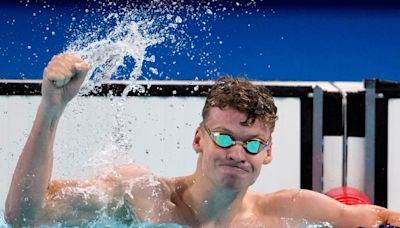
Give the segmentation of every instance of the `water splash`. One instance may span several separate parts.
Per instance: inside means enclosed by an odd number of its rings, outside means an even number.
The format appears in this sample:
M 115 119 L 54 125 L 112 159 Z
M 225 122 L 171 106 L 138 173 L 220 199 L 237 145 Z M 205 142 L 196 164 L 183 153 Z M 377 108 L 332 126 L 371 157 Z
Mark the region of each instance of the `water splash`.
M 200 66 L 206 67 L 205 75 L 208 77 L 215 76 L 219 70 L 216 66 L 218 56 L 214 52 L 218 50 L 217 46 L 223 43 L 220 36 L 214 34 L 212 23 L 217 20 L 223 20 L 226 8 L 229 4 L 216 0 L 204 2 L 186 2 L 182 0 L 160 0 L 147 2 L 135 1 L 128 3 L 94 1 L 86 0 L 93 5 L 84 8 L 84 18 L 76 19 L 71 23 L 70 36 L 71 41 L 66 50 L 79 55 L 93 66 L 90 79 L 86 81 L 80 94 L 87 94 L 91 92 L 96 92 L 95 88 L 111 79 L 122 79 L 130 81 L 122 95 L 126 95 L 131 91 L 143 91 L 142 87 L 138 86 L 135 82 L 140 77 L 145 78 L 155 76 L 171 79 L 167 74 L 175 71 L 176 75 L 180 74 L 179 69 L 173 69 L 179 58 L 174 57 L 186 58 Z M 168 69 L 159 70 L 153 65 L 167 65 Z M 255 1 L 250 1 L 246 6 L 253 5 Z
M 81 88 L 80 94 L 87 94 L 102 84 L 112 79 L 113 76 L 118 75 L 118 70 L 122 68 L 126 68 L 128 64 L 133 64 L 133 69 L 128 75 L 123 76 L 130 81 L 124 90 L 122 94 L 125 98 L 130 91 L 136 91 L 143 92 L 143 87 L 137 85 L 136 81 L 142 74 L 142 70 L 144 62 L 155 62 L 155 56 L 147 56 L 147 50 L 148 48 L 162 43 L 169 39 L 174 30 L 178 27 L 179 20 L 169 17 L 165 17 L 168 21 L 161 24 L 157 21 L 165 18 L 157 18 L 157 20 L 152 18 L 139 20 L 142 15 L 135 10 L 132 10 L 121 13 L 111 13 L 102 21 L 107 25 L 101 27 L 96 31 L 79 35 L 79 38 L 70 44 L 67 50 L 79 56 L 90 64 L 94 68 L 87 74 L 91 75 Z
M 95 7 L 91 10 L 85 8 L 85 12 L 93 16 L 100 14 L 99 20 L 85 24 L 85 19 L 82 19 L 71 42 L 67 47 L 67 51 L 79 56 L 92 66 L 87 78 L 79 91 L 79 95 L 86 95 L 90 93 L 98 93 L 101 89 L 101 85 L 108 83 L 111 79 L 119 77 L 126 80 L 124 83 L 126 86 L 122 93 L 122 98 L 115 98 L 113 94 L 109 94 L 109 98 L 116 110 L 115 118 L 115 124 L 112 126 L 110 138 L 111 144 L 104 145 L 101 153 L 96 153 L 88 165 L 96 168 L 105 167 L 111 167 L 116 164 L 116 157 L 127 159 L 132 146 L 127 138 L 126 125 L 124 117 L 123 119 L 126 98 L 129 92 L 143 92 L 144 88 L 136 82 L 143 72 L 143 65 L 147 62 L 155 62 L 155 56 L 148 54 L 148 48 L 153 47 L 169 40 L 181 21 L 178 16 L 163 16 L 151 14 L 147 11 L 126 6 L 111 13 L 109 7 L 100 2 L 96 2 L 102 6 L 99 8 Z
M 334 227 L 331 223 L 323 221 L 319 222 L 316 222 L 310 221 L 306 219 L 298 219 L 287 217 L 282 217 L 281 220 L 283 224 L 281 224 L 285 227 L 290 228 L 332 228 Z
M 206 63 L 208 53 L 202 54 L 195 53 L 197 36 L 191 37 L 186 31 L 190 23 L 187 21 L 198 22 L 204 33 L 210 32 L 207 26 L 208 19 L 204 15 L 211 19 L 214 15 L 207 5 L 185 4 L 181 1 L 150 1 L 150 3 L 132 3 L 124 5 L 99 1 L 93 1 L 94 6 L 85 9 L 86 15 L 96 18 L 96 20 L 84 18 L 80 20 L 74 19 L 71 28 L 71 42 L 65 50 L 81 57 L 93 67 L 81 88 L 78 95 L 86 95 L 100 92 L 102 84 L 107 84 L 113 79 L 123 79 L 125 87 L 122 92 L 121 98 L 116 98 L 114 94 L 109 94 L 109 97 L 117 111 L 112 129 L 110 140 L 117 148 L 102 150 L 115 152 L 120 155 L 127 154 L 132 147 L 127 139 L 126 122 L 123 117 L 125 112 L 125 102 L 129 93 L 143 93 L 146 89 L 136 81 L 141 78 L 147 79 L 143 72 L 159 76 L 163 74 L 154 66 L 156 61 L 164 56 L 157 56 L 158 48 L 167 48 L 171 55 L 181 55 L 185 54 L 190 58 L 200 58 L 200 63 Z

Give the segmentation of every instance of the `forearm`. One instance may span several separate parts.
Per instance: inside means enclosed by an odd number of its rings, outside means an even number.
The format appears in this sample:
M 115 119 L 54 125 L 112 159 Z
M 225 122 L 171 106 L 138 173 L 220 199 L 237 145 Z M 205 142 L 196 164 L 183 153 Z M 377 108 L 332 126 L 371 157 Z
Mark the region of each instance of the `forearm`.
M 53 158 L 53 147 L 56 129 L 64 107 L 49 107 L 42 102 L 39 107 L 31 132 L 20 156 L 13 176 L 6 202 L 6 218 L 9 223 L 14 224 L 29 224 L 34 220 L 37 213 L 41 208 L 44 202 L 49 181 L 51 177 Z
M 354 205 L 362 208 L 362 207 L 366 208 L 361 210 L 365 211 L 370 212 L 370 215 L 366 214 L 364 215 L 364 219 L 365 221 L 365 217 L 370 218 L 376 218 L 375 221 L 371 221 L 371 226 L 375 224 L 382 225 L 387 225 L 400 226 L 400 213 L 393 211 L 389 210 L 389 209 L 374 205 Z
M 380 225 L 387 225 L 400 226 L 400 213 L 392 211 L 382 207 L 374 205 L 353 205 L 347 207 L 353 212 L 348 214 L 350 215 L 345 217 L 350 221 L 354 221 L 358 224 L 354 224 L 354 227 L 376 227 Z
M 383 213 L 387 214 L 383 217 L 387 220 L 383 223 L 386 224 L 395 226 L 400 227 L 400 213 L 398 212 L 393 211 L 389 210 L 387 210 Z

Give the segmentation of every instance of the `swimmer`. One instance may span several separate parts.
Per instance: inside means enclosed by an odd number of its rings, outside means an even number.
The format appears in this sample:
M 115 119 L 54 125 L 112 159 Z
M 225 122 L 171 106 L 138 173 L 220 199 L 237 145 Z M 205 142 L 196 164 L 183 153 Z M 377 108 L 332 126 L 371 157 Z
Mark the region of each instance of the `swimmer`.
M 400 213 L 372 205 L 345 205 L 325 195 L 308 190 L 291 189 L 270 193 L 253 192 L 248 189 L 256 180 L 263 165 L 269 164 L 272 160 L 272 135 L 275 125 L 277 110 L 272 97 L 264 87 L 254 85 L 245 79 L 228 77 L 223 77 L 216 81 L 208 94 L 202 113 L 202 121 L 194 132 L 193 149 L 198 156 L 196 169 L 194 173 L 187 176 L 172 178 L 154 176 L 151 171 L 134 164 L 117 167 L 107 175 L 87 180 L 51 180 L 53 161 L 53 146 L 58 123 L 63 112 L 68 103 L 77 93 L 90 67 L 80 58 L 67 53 L 63 53 L 52 58 L 45 69 L 42 85 L 42 97 L 32 129 L 18 161 L 6 201 L 5 214 L 6 221 L 15 227 L 60 224 L 67 226 L 84 226 L 97 219 L 102 212 L 128 225 L 134 222 L 173 223 L 195 227 L 296 227 L 307 221 L 311 223 L 329 222 L 334 227 L 377 227 L 381 224 L 388 224 L 400 226 Z

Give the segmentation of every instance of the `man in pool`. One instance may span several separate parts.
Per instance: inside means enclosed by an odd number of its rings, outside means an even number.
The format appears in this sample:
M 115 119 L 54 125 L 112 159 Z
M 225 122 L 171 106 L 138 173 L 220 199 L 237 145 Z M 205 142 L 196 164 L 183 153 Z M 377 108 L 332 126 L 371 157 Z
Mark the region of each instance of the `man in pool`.
M 203 119 L 194 134 L 193 145 L 194 151 L 198 154 L 197 167 L 194 173 L 185 177 L 167 178 L 154 176 L 151 172 L 135 164 L 118 167 L 106 176 L 94 178 L 90 180 L 51 180 L 54 138 L 59 120 L 67 104 L 77 93 L 89 69 L 89 65 L 77 57 L 66 53 L 54 56 L 45 69 L 42 85 L 42 99 L 30 134 L 16 167 L 6 202 L 6 221 L 15 226 L 34 226 L 59 223 L 70 226 L 86 226 L 103 214 L 127 224 L 136 222 L 165 223 L 174 223 L 196 227 L 296 227 L 306 222 L 311 223 L 327 222 L 336 227 L 377 227 L 381 224 L 400 225 L 400 214 L 381 207 L 370 205 L 361 205 L 347 206 L 319 193 L 307 190 L 284 190 L 267 194 L 247 190 L 256 180 L 263 165 L 270 163 L 272 159 L 272 134 L 274 129 L 277 109 L 272 98 L 266 89 L 239 78 L 224 77 L 216 81 L 208 95 L 202 114 Z

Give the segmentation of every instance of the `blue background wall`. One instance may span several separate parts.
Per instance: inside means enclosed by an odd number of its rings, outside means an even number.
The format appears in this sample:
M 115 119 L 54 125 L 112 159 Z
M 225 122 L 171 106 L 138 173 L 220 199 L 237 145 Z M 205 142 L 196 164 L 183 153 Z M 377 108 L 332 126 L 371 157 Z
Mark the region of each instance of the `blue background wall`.
M 152 77 L 157 80 L 175 79 L 180 80 L 201 79 L 213 79 L 219 74 L 247 75 L 250 79 L 267 80 L 306 80 L 357 81 L 373 77 L 389 80 L 400 80 L 400 5 L 393 1 L 361 1 L 350 4 L 345 1 L 321 4 L 317 1 L 300 2 L 282 1 L 259 1 L 255 7 L 236 7 L 235 11 L 220 13 L 219 17 L 208 21 L 207 25 L 213 35 L 207 36 L 197 45 L 201 52 L 209 53 L 208 59 L 213 63 L 200 62 L 191 60 L 184 55 L 185 50 L 180 51 L 182 55 L 171 55 L 168 63 L 157 66 L 159 71 L 168 73 Z M 64 50 L 69 40 L 72 17 L 80 17 L 87 2 L 79 1 L 71 1 L 62 4 L 49 1 L 45 4 L 41 2 L 1 2 L 0 15 L 0 79 L 40 79 L 43 68 L 52 56 Z M 155 48 L 153 52 L 159 54 L 165 51 L 164 55 L 169 56 L 167 49 Z M 194 35 L 198 26 L 188 28 Z M 210 69 L 216 69 L 216 73 L 210 73 Z

